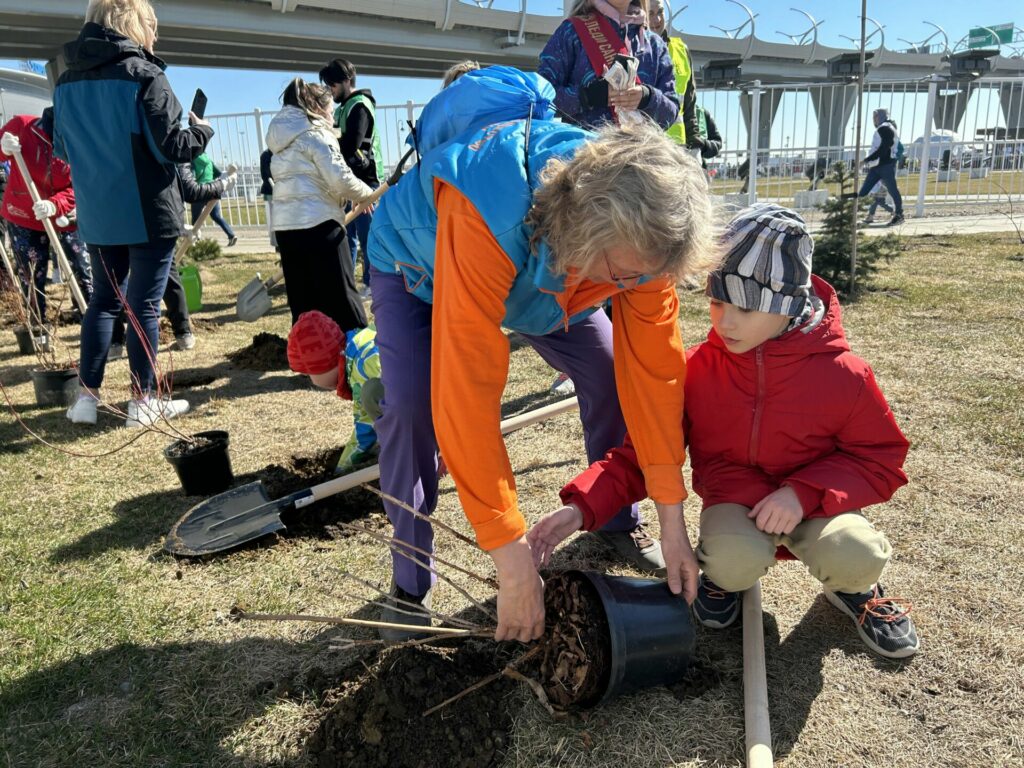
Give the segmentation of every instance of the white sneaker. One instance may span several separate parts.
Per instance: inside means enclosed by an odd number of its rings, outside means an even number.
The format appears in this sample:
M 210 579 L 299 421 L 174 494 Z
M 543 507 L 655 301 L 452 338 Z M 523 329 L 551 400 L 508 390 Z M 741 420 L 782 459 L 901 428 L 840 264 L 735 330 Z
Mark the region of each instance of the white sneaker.
M 193 349 L 196 344 L 195 336 L 190 332 L 175 336 L 174 348 L 180 351 L 185 351 Z
M 165 398 L 158 399 L 150 398 L 143 400 L 131 400 L 128 405 L 128 412 L 125 426 L 129 428 L 142 428 L 152 425 L 161 419 L 170 419 L 187 413 L 190 408 L 189 403 L 185 400 Z
M 372 298 L 371 291 L 371 287 L 368 285 L 363 285 L 359 290 L 360 299 L 364 300 L 368 300 Z
M 111 344 L 107 356 L 108 361 L 116 360 L 122 358 L 124 354 L 124 344 Z
M 75 424 L 82 424 L 95 425 L 97 422 L 97 399 L 87 394 L 82 394 L 74 404 L 67 410 L 66 415 L 69 420 Z
M 572 380 L 564 373 L 559 373 L 552 384 L 550 390 L 551 394 L 566 395 L 575 394 L 575 386 Z

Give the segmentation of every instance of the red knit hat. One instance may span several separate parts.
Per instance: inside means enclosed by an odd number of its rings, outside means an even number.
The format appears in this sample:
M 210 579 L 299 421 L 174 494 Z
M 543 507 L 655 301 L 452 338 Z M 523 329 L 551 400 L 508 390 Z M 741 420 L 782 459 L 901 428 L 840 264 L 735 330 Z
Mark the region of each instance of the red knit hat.
M 337 323 L 319 311 L 313 310 L 301 314 L 289 333 L 287 351 L 290 369 L 298 373 L 317 375 L 329 372 L 333 368 L 341 364 L 339 357 L 343 354 L 344 336 Z

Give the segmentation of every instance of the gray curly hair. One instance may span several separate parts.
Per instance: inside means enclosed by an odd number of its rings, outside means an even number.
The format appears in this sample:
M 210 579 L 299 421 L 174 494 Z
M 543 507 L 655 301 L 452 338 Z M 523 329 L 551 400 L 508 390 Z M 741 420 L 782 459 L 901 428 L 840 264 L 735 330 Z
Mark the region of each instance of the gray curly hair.
M 585 275 L 608 247 L 622 246 L 634 249 L 648 266 L 647 273 L 671 275 L 678 280 L 715 268 L 720 260 L 716 219 L 701 164 L 651 122 L 628 128 L 609 126 L 598 130 L 595 138 L 583 144 L 571 159 L 552 159 L 540 173 L 541 186 L 535 191 L 527 222 L 533 229 L 531 243 L 535 249 L 541 240 L 546 241 L 553 255 L 552 269 L 563 274 L 574 269 Z

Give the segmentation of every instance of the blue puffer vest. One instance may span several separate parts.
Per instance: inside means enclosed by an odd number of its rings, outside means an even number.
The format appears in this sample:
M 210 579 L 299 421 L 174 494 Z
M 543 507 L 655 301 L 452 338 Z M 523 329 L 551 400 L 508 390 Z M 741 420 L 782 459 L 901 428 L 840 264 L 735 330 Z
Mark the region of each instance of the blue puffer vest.
M 527 334 L 543 335 L 589 316 L 593 307 L 567 318 L 556 297 L 565 289 L 565 276 L 551 272 L 549 248 L 542 242 L 535 254 L 529 247 L 530 230 L 524 223 L 541 170 L 551 158 L 569 158 L 592 133 L 550 119 L 553 89 L 541 78 L 504 67 L 493 67 L 464 75 L 425 107 L 418 132 L 421 161 L 391 190 L 383 196 L 373 219 L 368 244 L 369 261 L 378 271 L 402 273 L 408 291 L 424 301 L 432 304 L 437 214 L 434 196 L 435 178 L 456 187 L 476 208 L 518 272 L 506 302 L 505 327 Z M 446 121 L 445 130 L 430 132 L 434 115 Z M 524 120 L 523 102 L 530 103 L 532 96 L 533 120 Z M 503 99 L 507 106 L 504 110 L 492 108 Z M 480 103 L 488 102 L 489 108 L 480 112 Z M 460 131 L 450 138 L 443 134 Z M 526 134 L 529 121 L 529 147 Z

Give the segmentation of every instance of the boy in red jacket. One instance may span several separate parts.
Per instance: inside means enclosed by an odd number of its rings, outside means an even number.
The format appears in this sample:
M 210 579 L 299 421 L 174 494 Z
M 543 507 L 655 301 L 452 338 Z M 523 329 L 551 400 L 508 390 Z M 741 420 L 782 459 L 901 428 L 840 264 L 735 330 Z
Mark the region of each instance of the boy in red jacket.
M 703 499 L 697 554 L 702 570 L 693 611 L 704 626 L 723 629 L 739 616 L 739 594 L 767 573 L 778 555 L 797 557 L 824 586 L 826 598 L 855 621 L 861 639 L 876 653 L 891 658 L 909 658 L 920 646 L 906 601 L 888 596 L 877 580 L 891 553 L 890 543 L 862 516 L 861 509 L 887 500 L 908 480 L 901 469 L 909 447 L 867 365 L 851 352 L 841 324 L 840 308 L 833 287 L 811 274 L 812 241 L 801 218 L 794 211 L 763 203 L 738 213 L 724 235 L 725 260 L 708 282 L 712 328 L 706 341 L 687 352 L 684 425 L 693 471 L 692 487 Z M 565 506 L 541 519 L 527 535 L 537 561 L 546 563 L 556 545 L 577 529 L 596 530 L 623 505 L 646 497 L 644 479 L 628 436 L 624 445 L 595 463 L 560 492 Z

